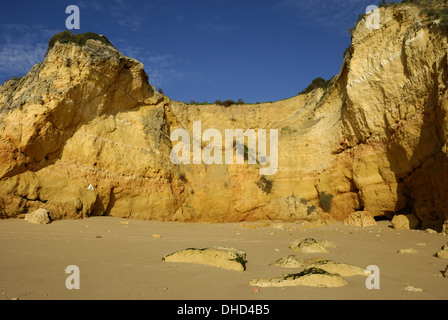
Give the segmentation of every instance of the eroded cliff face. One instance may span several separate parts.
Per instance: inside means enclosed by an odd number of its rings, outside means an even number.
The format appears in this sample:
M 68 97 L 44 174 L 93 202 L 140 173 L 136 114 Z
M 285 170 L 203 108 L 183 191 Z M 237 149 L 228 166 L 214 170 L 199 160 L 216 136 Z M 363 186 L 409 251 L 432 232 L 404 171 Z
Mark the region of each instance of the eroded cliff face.
M 423 221 L 423 227 L 439 228 L 448 215 L 446 207 L 448 199 L 447 189 L 443 187 L 448 181 L 446 145 L 447 122 L 445 105 L 446 101 L 447 66 L 447 34 L 442 32 L 432 23 L 424 23 L 419 16 L 419 11 L 412 7 L 403 6 L 382 11 L 385 27 L 372 33 L 361 23 L 354 33 L 352 57 L 347 63 L 346 104 L 342 116 L 344 143 L 352 159 L 353 180 L 365 210 L 377 215 L 384 214 L 391 216 L 396 211 L 413 212 Z
M 152 220 L 226 222 L 264 220 L 342 220 L 355 211 L 364 210 L 375 216 L 392 216 L 398 213 L 414 213 L 423 221 L 423 227 L 439 228 L 448 216 L 448 165 L 446 140 L 448 132 L 447 67 L 447 35 L 431 24 L 422 22 L 417 8 L 403 5 L 381 9 L 383 28 L 369 31 L 361 20 L 353 34 L 353 42 L 333 87 L 325 92 L 320 90 L 274 103 L 228 107 L 210 106 L 189 106 L 161 95 L 149 84 L 143 65 L 92 39 L 83 48 L 73 44 L 56 44 L 43 63 L 35 66 L 25 78 L 6 82 L 0 89 L 0 217 L 16 217 L 30 210 L 42 207 L 50 211 L 53 219 L 76 218 L 100 215 Z M 202 131 L 216 129 L 224 134 L 226 129 L 278 129 L 279 167 L 276 174 L 261 181 L 260 165 L 174 165 L 169 158 L 174 143 L 169 140 L 174 129 L 184 128 L 193 136 L 194 121 L 201 121 Z M 267 180 L 273 188 L 262 188 Z
M 28 75 L 19 81 L 10 81 L 3 86 L 0 100 L 2 105 L 1 136 L 1 199 L 3 216 L 15 216 L 22 211 L 42 207 L 48 208 L 54 218 L 79 218 L 94 215 L 113 214 L 118 211 L 121 216 L 152 219 L 170 214 L 170 203 L 176 203 L 176 195 L 182 187 L 173 183 L 172 175 L 175 170 L 169 160 L 170 143 L 164 117 L 164 109 L 169 100 L 158 93 L 150 85 L 142 64 L 135 60 L 122 56 L 119 52 L 96 41 L 89 40 L 86 46 L 80 47 L 74 44 L 56 44 L 42 64 L 36 65 Z M 91 184 L 95 190 L 87 190 Z

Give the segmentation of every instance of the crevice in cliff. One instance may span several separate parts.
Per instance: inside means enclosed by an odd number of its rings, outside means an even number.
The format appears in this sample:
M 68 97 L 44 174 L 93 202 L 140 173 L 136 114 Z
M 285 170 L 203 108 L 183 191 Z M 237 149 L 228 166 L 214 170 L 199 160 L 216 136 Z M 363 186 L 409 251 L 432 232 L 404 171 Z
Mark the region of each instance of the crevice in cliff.
M 444 154 L 442 150 L 440 150 L 431 155 L 427 158 L 418 166 L 414 168 L 403 177 L 397 180 L 400 180 L 405 181 L 410 179 L 417 171 L 422 169 L 425 165 L 426 163 L 430 161 L 436 157 L 440 154 Z
M 46 200 L 42 200 L 38 197 L 34 199 L 31 199 L 26 196 L 23 196 L 19 195 L 20 198 L 28 202 L 35 202 L 43 204 L 47 204 L 48 201 Z
M 114 189 L 113 187 L 110 189 L 109 200 L 108 204 L 104 212 L 103 216 L 110 216 L 110 214 L 114 206 L 115 206 L 116 198 L 114 191 Z

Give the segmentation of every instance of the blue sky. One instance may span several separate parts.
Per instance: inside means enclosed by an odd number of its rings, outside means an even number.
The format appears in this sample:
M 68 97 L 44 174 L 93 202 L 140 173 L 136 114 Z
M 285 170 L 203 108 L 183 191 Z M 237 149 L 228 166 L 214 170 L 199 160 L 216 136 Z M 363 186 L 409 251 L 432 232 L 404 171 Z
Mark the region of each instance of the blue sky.
M 173 100 L 188 101 L 192 100 L 213 102 L 217 99 L 242 99 L 247 102 L 260 102 L 281 100 L 295 95 L 317 77 L 330 78 L 338 73 L 342 64 L 343 52 L 350 43 L 349 28 L 353 27 L 360 13 L 364 13 L 368 5 L 377 4 L 379 0 L 180 0 L 99 0 L 64 1 L 60 0 L 38 1 L 4 1 L 0 15 L 0 84 L 11 77 L 25 75 L 33 65 L 43 60 L 48 41 L 55 33 L 66 30 L 65 23 L 68 16 L 65 12 L 67 5 L 78 5 L 81 13 L 81 28 L 74 33 L 94 32 L 105 35 L 122 53 L 143 62 L 153 85 L 163 88 L 164 92 Z

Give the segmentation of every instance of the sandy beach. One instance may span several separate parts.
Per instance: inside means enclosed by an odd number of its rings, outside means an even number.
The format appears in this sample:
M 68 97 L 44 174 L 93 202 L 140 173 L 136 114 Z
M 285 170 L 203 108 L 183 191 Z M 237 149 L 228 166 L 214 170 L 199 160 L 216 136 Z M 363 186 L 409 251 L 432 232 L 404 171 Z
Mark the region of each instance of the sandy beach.
M 403 230 L 393 230 L 389 221 L 379 221 L 378 225 L 366 228 L 345 226 L 341 223 L 312 228 L 306 228 L 296 223 L 190 224 L 152 222 L 101 217 L 70 221 L 55 221 L 48 225 L 33 225 L 18 219 L 0 221 L 0 300 L 43 300 L 103 300 L 107 299 L 134 300 L 268 300 L 344 299 L 405 300 L 448 299 L 448 278 L 441 277 L 448 260 L 433 257 L 448 241 L 448 237 L 423 231 Z M 324 254 L 301 254 L 302 259 L 321 257 L 366 268 L 372 264 L 380 268 L 380 290 L 367 290 L 365 276 L 346 277 L 348 285 L 340 288 L 287 287 L 283 288 L 255 288 L 247 285 L 252 279 L 273 277 L 302 271 L 269 266 L 274 261 L 295 253 L 289 248 L 290 242 L 303 238 L 310 238 L 333 241 L 339 245 Z M 205 248 L 214 246 L 222 246 L 246 251 L 247 257 L 247 269 L 244 273 L 200 265 L 162 262 L 161 258 L 167 254 L 187 248 Z M 80 272 L 80 290 L 70 290 L 66 289 L 66 280 L 70 275 L 64 271 L 70 265 L 78 265 Z M 415 249 L 417 254 L 397 254 L 400 249 Z

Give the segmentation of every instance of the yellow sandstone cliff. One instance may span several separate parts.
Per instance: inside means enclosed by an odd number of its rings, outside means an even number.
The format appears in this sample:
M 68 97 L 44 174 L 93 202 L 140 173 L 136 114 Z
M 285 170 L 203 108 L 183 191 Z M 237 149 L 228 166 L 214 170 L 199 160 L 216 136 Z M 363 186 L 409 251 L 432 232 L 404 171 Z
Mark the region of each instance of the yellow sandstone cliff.
M 448 217 L 448 160 L 447 156 L 448 104 L 446 85 L 448 76 L 447 33 L 420 17 L 418 7 L 401 5 L 380 9 L 383 25 L 380 30 L 369 30 L 362 21 L 355 27 L 351 46 L 333 86 L 325 91 L 319 89 L 307 94 L 272 103 L 228 107 L 187 105 L 157 93 L 149 83 L 142 64 L 95 40 L 89 40 L 85 46 L 56 43 L 42 63 L 37 65 L 23 79 L 7 81 L 0 89 L 0 218 L 16 217 L 38 208 L 46 208 L 54 219 L 79 218 L 97 215 L 165 221 L 230 222 L 264 220 L 343 220 L 355 211 L 365 211 L 376 217 L 413 213 L 422 221 L 422 226 L 439 229 Z M 174 129 L 185 128 L 192 136 L 193 121 L 201 121 L 203 129 L 279 129 L 279 168 L 277 174 L 261 179 L 258 165 L 174 165 L 170 159 L 171 143 L 170 134 Z M 268 182 L 272 188 L 262 188 Z

